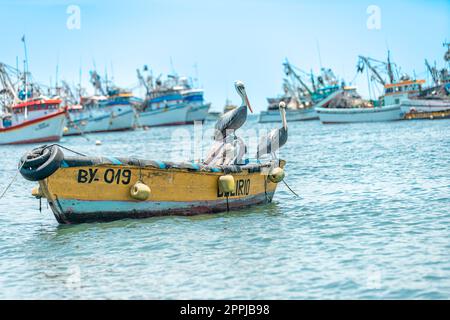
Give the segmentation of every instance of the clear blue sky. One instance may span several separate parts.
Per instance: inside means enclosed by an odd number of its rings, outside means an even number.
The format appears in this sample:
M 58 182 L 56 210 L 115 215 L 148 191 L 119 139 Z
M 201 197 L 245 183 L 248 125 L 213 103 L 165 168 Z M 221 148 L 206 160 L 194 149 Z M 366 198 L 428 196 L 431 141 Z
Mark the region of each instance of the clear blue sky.
M 358 53 L 381 59 L 385 58 L 387 46 L 391 51 L 393 60 L 411 75 L 414 69 L 417 75 L 425 75 L 424 57 L 443 65 L 443 42 L 450 39 L 450 1 L 429 0 L 391 1 L 380 0 L 312 1 L 239 0 L 217 1 L 208 0 L 92 1 L 79 0 L 63 1 L 50 0 L 30 1 L 2 0 L 0 4 L 1 17 L 0 22 L 0 61 L 15 65 L 17 55 L 23 61 L 22 35 L 26 34 L 30 70 L 38 81 L 47 84 L 55 79 L 55 68 L 59 60 L 59 77 L 71 83 L 78 82 L 79 67 L 82 66 L 83 83 L 91 89 L 88 83 L 88 72 L 95 60 L 98 71 L 103 73 L 106 67 L 119 86 L 132 87 L 137 84 L 135 69 L 145 64 L 151 66 L 155 74 L 171 72 L 170 57 L 177 74 L 195 76 L 194 65 L 198 64 L 198 75 L 207 99 L 213 102 L 213 109 L 221 111 L 227 95 L 237 103 L 238 99 L 233 87 L 233 80 L 241 79 L 246 83 L 249 96 L 255 109 L 259 111 L 266 108 L 265 97 L 280 94 L 283 74 L 281 64 L 285 57 L 301 69 L 318 71 L 320 67 L 317 42 L 320 48 L 322 65 L 331 67 L 335 73 L 349 81 L 354 77 Z M 81 12 L 81 29 L 70 30 L 66 27 L 67 7 L 72 4 L 79 5 Z M 381 29 L 368 29 L 366 23 L 369 16 L 366 11 L 369 5 L 377 5 L 381 11 Z M 360 77 L 357 82 L 361 94 L 368 95 L 366 79 Z

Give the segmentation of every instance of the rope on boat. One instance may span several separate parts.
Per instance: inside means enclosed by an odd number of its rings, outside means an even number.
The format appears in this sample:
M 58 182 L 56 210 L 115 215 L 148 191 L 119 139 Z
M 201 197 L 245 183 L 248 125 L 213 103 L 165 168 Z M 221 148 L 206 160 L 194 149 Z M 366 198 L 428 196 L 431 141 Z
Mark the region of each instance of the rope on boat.
M 90 142 L 91 140 L 86 136 L 85 135 L 84 131 L 79 127 L 76 125 L 74 121 L 72 121 L 72 123 L 76 129 L 80 132 L 80 135 L 88 141 Z
M 61 148 L 69 151 L 78 155 L 80 155 L 86 157 L 87 155 L 73 150 L 71 149 L 55 143 L 56 144 L 52 144 L 44 146 L 44 150 L 45 149 L 49 148 L 53 146 L 57 146 Z
M 0 198 L 1 200 L 11 186 L 16 179 L 20 171 L 20 170 L 24 164 L 24 162 L 17 170 L 14 176 L 6 187 L 3 191 L 0 196 Z
M 299 198 L 299 196 L 296 192 L 292 190 L 284 179 L 282 180 L 283 182 L 286 186 L 295 196 Z

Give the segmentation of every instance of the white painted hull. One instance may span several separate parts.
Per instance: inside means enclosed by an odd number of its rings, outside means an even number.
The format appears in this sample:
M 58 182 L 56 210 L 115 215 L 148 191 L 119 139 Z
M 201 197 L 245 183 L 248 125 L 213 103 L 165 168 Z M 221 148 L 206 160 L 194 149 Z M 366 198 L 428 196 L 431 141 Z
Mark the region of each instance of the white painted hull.
M 149 111 L 140 112 L 137 118 L 138 125 L 150 127 L 155 126 L 175 125 L 186 124 L 187 115 L 190 108 L 186 105 L 180 105 L 176 107 L 172 107 L 168 109 L 161 109 Z
M 101 108 L 92 112 L 88 111 L 75 116 L 73 115 L 69 115 L 71 119 L 67 126 L 67 130 L 63 135 L 76 135 L 94 132 L 102 132 L 123 130 L 127 130 L 133 128 L 135 114 L 133 108 L 127 105 L 117 105 L 117 106 Z
M 319 118 L 314 108 L 307 108 L 309 109 L 286 110 L 286 118 L 288 122 L 297 121 L 314 120 Z M 281 116 L 279 110 L 269 110 L 267 111 L 263 111 L 260 113 L 259 120 L 260 123 L 277 122 L 281 122 Z
M 135 113 L 134 108 L 130 105 L 113 105 L 109 120 L 109 125 L 107 131 L 111 131 L 128 130 L 133 128 L 135 123 Z
M 316 112 L 317 112 L 322 123 L 344 123 L 367 122 L 375 122 L 392 121 L 399 120 L 403 118 L 403 114 L 401 110 L 400 105 L 392 105 L 394 106 L 389 106 L 373 108 L 316 108 Z
M 208 115 L 210 104 L 208 103 L 209 104 L 205 104 L 197 106 L 191 106 L 187 114 L 186 123 L 191 123 L 195 121 L 205 121 Z
M 296 121 L 300 121 L 313 120 L 320 119 L 316 111 L 316 108 L 321 107 L 329 102 L 333 99 L 340 93 L 342 92 L 342 89 L 339 89 L 329 95 L 314 105 L 313 107 L 304 109 L 295 109 L 297 110 L 287 109 L 286 112 L 286 120 L 289 122 Z M 269 111 L 264 111 L 260 113 L 259 121 L 260 123 L 273 122 L 281 122 L 281 116 L 279 110 L 267 110 Z
M 407 113 L 414 111 L 420 113 L 426 113 L 443 111 L 450 110 L 450 100 L 431 100 L 409 99 L 401 102 L 401 106 L 402 112 Z
M 33 143 L 55 141 L 59 141 L 63 133 L 66 119 L 65 112 L 55 112 L 55 113 L 36 119 L 24 122 L 14 126 L 0 129 L 0 144 L 18 144 Z

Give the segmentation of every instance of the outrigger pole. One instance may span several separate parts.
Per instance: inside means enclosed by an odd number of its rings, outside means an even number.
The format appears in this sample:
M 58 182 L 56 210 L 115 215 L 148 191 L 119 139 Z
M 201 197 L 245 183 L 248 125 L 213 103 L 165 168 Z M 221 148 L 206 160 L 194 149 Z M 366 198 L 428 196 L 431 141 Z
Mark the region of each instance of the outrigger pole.
M 25 94 L 25 100 L 26 102 L 28 95 L 27 81 L 28 67 L 27 49 L 26 46 L 25 36 L 24 34 L 21 40 L 22 40 L 24 47 L 24 53 L 25 57 L 24 64 L 24 76 Z M 25 105 L 25 109 L 24 118 L 27 119 L 28 115 L 28 110 L 26 106 Z

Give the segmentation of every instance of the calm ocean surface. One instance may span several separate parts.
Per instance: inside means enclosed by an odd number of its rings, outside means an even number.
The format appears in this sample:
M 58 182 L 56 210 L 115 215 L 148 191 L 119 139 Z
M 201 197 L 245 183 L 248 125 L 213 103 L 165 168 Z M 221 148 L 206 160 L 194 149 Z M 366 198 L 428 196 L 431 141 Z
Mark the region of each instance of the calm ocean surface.
M 36 200 L 29 194 L 34 184 L 19 176 L 0 203 L 0 298 L 66 298 L 233 299 L 330 299 L 337 298 L 450 299 L 450 120 L 423 121 L 341 125 L 321 125 L 318 121 L 290 123 L 288 142 L 279 156 L 287 161 L 287 182 L 301 197 L 296 199 L 283 184 L 279 185 L 273 203 L 223 214 L 188 217 L 169 217 L 59 226 L 44 201 L 41 214 Z M 88 135 L 91 142 L 81 137 L 65 137 L 60 144 L 91 155 L 100 154 L 169 160 L 182 147 L 170 138 L 173 130 L 179 130 L 179 137 L 188 143 L 190 138 L 182 133 L 193 128 L 184 126 L 177 128 L 158 128 L 142 131 Z M 1 186 L 2 190 L 14 175 L 18 158 L 33 146 L 0 146 Z M 279 124 L 258 125 L 252 118 L 246 126 L 254 129 L 278 127 Z M 95 147 L 96 138 L 104 143 Z

